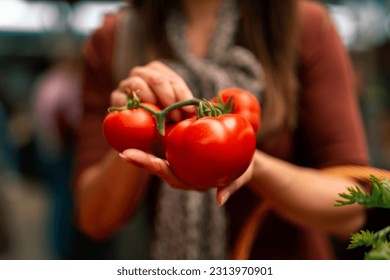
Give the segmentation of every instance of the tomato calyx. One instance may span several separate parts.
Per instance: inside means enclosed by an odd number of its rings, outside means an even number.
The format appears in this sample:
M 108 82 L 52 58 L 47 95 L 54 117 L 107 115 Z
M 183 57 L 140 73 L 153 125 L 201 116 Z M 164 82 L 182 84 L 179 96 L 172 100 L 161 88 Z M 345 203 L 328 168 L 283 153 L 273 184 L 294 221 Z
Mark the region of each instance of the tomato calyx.
M 202 118 L 208 116 L 216 117 L 221 116 L 223 112 L 212 103 L 204 99 L 193 98 L 186 100 L 177 102 L 172 104 L 161 111 L 153 113 L 156 119 L 157 123 L 157 128 L 160 134 L 164 136 L 165 134 L 165 119 L 168 113 L 172 111 L 181 107 L 193 105 L 197 106 L 197 118 Z M 142 104 L 139 106 L 143 108 Z
M 234 112 L 235 106 L 233 95 L 229 97 L 227 101 L 225 103 L 222 99 L 221 93 L 219 93 L 215 98 L 217 102 L 216 103 L 212 102 L 212 104 L 222 112 L 222 114 L 229 114 L 233 112 Z
M 206 100 L 201 100 L 197 108 L 197 118 L 202 118 L 207 116 L 212 117 L 218 117 L 225 113 L 223 110 L 211 102 Z
M 118 107 L 114 106 L 109 107 L 107 111 L 109 113 L 117 111 L 131 110 L 132 109 L 138 108 L 142 108 L 149 112 L 153 114 L 155 113 L 155 111 L 147 107 L 142 105 L 140 99 L 134 91 L 131 98 L 131 96 L 129 96 L 127 97 L 127 101 L 125 106 Z
M 231 87 L 233 88 L 227 88 L 219 92 L 218 95 L 210 101 L 223 111 L 224 115 L 230 113 L 240 115 L 247 119 L 251 124 L 255 132 L 257 133 L 260 127 L 261 121 L 261 107 L 259 102 L 256 96 L 249 92 L 245 90 L 238 88 Z

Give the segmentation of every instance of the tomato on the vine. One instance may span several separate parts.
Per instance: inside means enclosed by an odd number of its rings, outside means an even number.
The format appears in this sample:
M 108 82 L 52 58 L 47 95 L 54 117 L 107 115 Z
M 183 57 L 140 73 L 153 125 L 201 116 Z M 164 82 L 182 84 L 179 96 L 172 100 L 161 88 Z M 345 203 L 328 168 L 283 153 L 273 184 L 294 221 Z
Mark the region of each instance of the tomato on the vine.
M 175 125 L 167 136 L 166 147 L 166 157 L 174 173 L 184 182 L 194 187 L 201 189 L 206 189 L 214 187 L 222 187 L 227 185 L 242 175 L 249 166 L 253 157 L 256 147 L 256 135 L 250 123 L 245 119 L 239 115 L 233 114 L 227 114 L 217 117 L 208 116 L 197 119 L 193 118 L 186 119 Z
M 149 112 L 142 108 L 131 108 L 127 109 L 114 110 L 107 115 L 103 122 L 102 129 L 106 141 L 111 147 L 120 152 L 126 149 L 133 148 L 139 149 L 148 152 L 151 150 L 157 135 L 158 131 L 157 132 L 155 117 Z M 161 111 L 158 107 L 153 104 L 147 103 L 140 103 L 143 105 L 155 111 Z
M 219 93 L 219 96 L 221 104 L 227 112 L 240 115 L 246 119 L 250 122 L 255 132 L 258 132 L 261 122 L 261 107 L 257 98 L 251 93 L 245 90 L 238 88 L 226 88 Z M 218 103 L 218 98 L 216 97 L 210 101 L 214 103 Z M 228 104 L 229 99 L 231 99 L 230 104 Z

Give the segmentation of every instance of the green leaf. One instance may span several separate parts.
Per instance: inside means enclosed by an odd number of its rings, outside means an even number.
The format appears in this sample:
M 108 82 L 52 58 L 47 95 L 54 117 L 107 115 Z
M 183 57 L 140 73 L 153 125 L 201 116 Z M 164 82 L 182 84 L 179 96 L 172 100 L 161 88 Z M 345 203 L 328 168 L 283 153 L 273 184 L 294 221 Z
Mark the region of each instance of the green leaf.
M 372 246 L 374 241 L 374 233 L 367 230 L 366 231 L 362 230 L 360 232 L 356 233 L 354 233 L 351 237 L 350 243 L 347 249 L 352 249 L 357 247 L 368 246 Z
M 370 251 L 365 253 L 365 259 L 368 260 L 390 260 L 390 247 L 389 243 L 384 243 L 386 244 L 382 244 L 374 249 L 373 249 Z
M 350 243 L 347 249 L 353 249 L 357 247 L 372 247 L 370 251 L 365 254 L 365 259 L 375 260 L 384 259 L 390 259 L 390 241 L 389 243 L 390 226 L 389 226 L 375 233 L 371 232 L 367 230 L 365 231 L 363 230 L 358 233 L 353 234 L 351 237 Z
M 336 200 L 335 206 L 343 206 L 352 204 L 357 203 L 363 205 L 368 208 L 390 208 L 390 181 L 386 178 L 380 180 L 374 176 L 370 176 L 370 181 L 372 188 L 370 193 L 364 193 L 359 186 L 351 187 L 347 188 L 348 193 L 340 193 L 339 196 L 344 200 Z
M 380 180 L 374 176 L 370 176 L 370 182 L 372 187 L 370 193 L 364 193 L 358 186 L 346 188 L 348 192 L 339 194 L 342 199 L 336 201 L 335 206 L 342 206 L 357 203 L 363 205 L 368 208 L 390 208 L 390 181 L 386 178 Z M 389 226 L 375 233 L 367 230 L 361 230 L 360 232 L 352 234 L 350 243 L 347 249 L 352 249 L 358 247 L 371 247 L 370 251 L 366 252 L 364 258 L 367 260 L 390 260 L 390 226 Z

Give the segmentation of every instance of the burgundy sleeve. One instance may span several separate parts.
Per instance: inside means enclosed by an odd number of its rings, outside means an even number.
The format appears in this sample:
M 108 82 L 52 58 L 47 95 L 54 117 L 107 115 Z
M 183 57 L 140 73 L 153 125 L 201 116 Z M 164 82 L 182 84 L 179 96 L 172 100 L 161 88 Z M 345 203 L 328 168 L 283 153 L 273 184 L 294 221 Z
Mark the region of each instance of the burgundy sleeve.
M 369 161 L 364 131 L 357 101 L 357 97 L 354 91 L 353 72 L 348 55 L 326 9 L 319 4 L 309 3 L 303 11 L 303 22 L 302 47 L 300 71 L 301 90 L 300 117 L 300 129 L 305 148 L 313 164 L 317 167 L 348 164 L 367 165 Z
M 83 113 L 82 118 L 77 131 L 74 178 L 75 180 L 84 169 L 93 164 L 99 162 L 108 150 L 109 148 L 104 139 L 102 132 L 102 124 L 108 108 L 110 104 L 110 94 L 114 88 L 112 76 L 112 56 L 113 50 L 116 19 L 114 15 L 110 15 L 105 18 L 104 24 L 97 30 L 86 40 L 83 53 L 83 75 L 82 80 L 83 84 L 82 103 Z

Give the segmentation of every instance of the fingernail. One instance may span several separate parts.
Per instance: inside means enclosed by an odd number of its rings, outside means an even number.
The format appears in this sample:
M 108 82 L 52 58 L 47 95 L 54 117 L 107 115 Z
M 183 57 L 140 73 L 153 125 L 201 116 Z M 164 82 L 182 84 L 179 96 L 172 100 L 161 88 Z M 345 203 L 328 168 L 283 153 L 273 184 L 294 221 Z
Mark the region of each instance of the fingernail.
M 140 164 L 140 163 L 135 161 L 130 157 L 129 156 L 129 151 L 126 156 L 124 153 L 119 153 L 119 156 L 123 159 L 128 163 L 133 164 L 135 166 L 139 167 L 144 168 L 144 165 Z
M 229 199 L 230 195 L 229 193 L 226 193 L 221 196 L 221 200 L 219 202 L 219 206 L 223 206 L 227 201 Z
M 131 158 L 135 155 L 133 154 L 136 154 L 136 151 L 132 149 L 126 149 L 122 151 L 119 155 L 124 158 Z
M 118 154 L 120 155 L 119 156 L 124 159 L 128 161 L 132 161 L 131 156 L 131 154 L 129 158 L 129 153 L 126 153 L 122 152 Z

